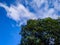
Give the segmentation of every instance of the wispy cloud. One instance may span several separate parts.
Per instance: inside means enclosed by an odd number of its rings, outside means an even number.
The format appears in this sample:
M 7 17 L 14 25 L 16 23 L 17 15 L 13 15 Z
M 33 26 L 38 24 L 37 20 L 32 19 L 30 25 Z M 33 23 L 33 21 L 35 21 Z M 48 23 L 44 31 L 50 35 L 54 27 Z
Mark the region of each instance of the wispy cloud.
M 55 8 L 50 8 L 49 10 L 49 5 L 47 0 L 32 0 L 32 2 L 28 2 L 28 0 L 25 0 L 25 4 L 28 5 L 30 5 L 35 11 L 35 13 L 34 13 L 30 11 L 29 10 L 29 6 L 25 7 L 21 2 L 20 4 L 18 0 L 17 3 L 18 1 L 17 5 L 15 5 L 11 4 L 10 7 L 5 4 L 1 3 L 0 2 L 0 7 L 6 8 L 5 9 L 7 12 L 7 17 L 8 17 L 18 22 L 20 22 L 20 25 L 26 23 L 27 20 L 29 19 L 33 19 L 44 18 L 48 17 L 55 18 L 55 19 L 59 16 L 56 14 L 56 10 L 60 10 L 59 6 L 60 8 L 60 6 L 58 2 L 59 1 L 57 1 L 53 3 L 54 7 Z M 44 5 L 42 8 L 43 3 Z M 59 7 L 56 7 L 57 6 Z
M 29 19 L 37 19 L 36 15 L 30 12 L 29 11 L 29 10 L 25 8 L 22 4 L 17 4 L 17 6 L 11 5 L 9 8 L 7 5 L 0 3 L 0 7 L 6 8 L 5 9 L 7 12 L 7 17 L 8 17 L 18 22 L 20 22 L 20 24 L 26 23 L 25 22 Z
M 45 17 L 57 18 L 59 16 L 55 13 L 57 12 L 55 11 L 60 9 L 59 6 L 60 8 L 58 1 L 57 0 L 55 1 L 54 0 L 50 0 L 50 2 L 48 0 L 34 0 L 30 3 L 28 2 L 27 4 L 29 5 L 34 9 L 36 13 L 34 14 L 36 14 L 38 18 L 47 18 Z M 55 7 L 53 8 L 49 8 L 49 6 L 50 6 L 53 5 Z M 49 5 L 49 3 L 50 3 L 52 5 Z M 52 2 L 53 1 L 54 1 L 54 3 Z M 28 7 L 28 6 L 27 5 L 27 7 Z

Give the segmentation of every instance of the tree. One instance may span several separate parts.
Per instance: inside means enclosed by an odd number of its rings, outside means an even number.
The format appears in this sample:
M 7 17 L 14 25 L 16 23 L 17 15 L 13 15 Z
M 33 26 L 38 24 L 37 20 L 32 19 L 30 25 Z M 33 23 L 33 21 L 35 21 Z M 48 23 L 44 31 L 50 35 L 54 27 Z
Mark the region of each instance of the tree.
M 60 45 L 60 23 L 59 19 L 45 18 L 45 19 L 31 20 L 31 19 L 27 21 L 27 25 L 22 26 L 22 28 L 21 33 L 20 33 L 22 37 L 21 44 L 19 45 Z

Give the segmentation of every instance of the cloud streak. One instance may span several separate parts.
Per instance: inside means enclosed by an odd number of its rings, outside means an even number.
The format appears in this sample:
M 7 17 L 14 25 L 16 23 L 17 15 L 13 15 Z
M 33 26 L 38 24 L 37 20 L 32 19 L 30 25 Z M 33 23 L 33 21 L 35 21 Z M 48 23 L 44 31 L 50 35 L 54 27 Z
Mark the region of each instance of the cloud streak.
M 22 4 L 17 4 L 17 6 L 11 5 L 9 8 L 7 5 L 0 3 L 0 7 L 6 8 L 5 9 L 7 12 L 7 17 L 8 17 L 18 22 L 20 22 L 20 25 L 24 23 L 29 19 L 37 19 L 37 17 L 35 16 L 36 15 L 30 12 L 29 11 L 29 10 L 25 8 Z
M 10 7 L 5 4 L 1 3 L 0 2 L 0 7 L 6 8 L 5 9 L 7 12 L 7 17 L 11 18 L 11 19 L 15 20 L 15 21 L 20 23 L 20 25 L 25 24 L 26 24 L 26 21 L 30 19 L 33 19 L 44 18 L 48 17 L 55 18 L 55 19 L 59 17 L 58 16 L 56 13 L 56 10 L 59 10 L 60 8 L 59 9 L 60 5 L 58 3 L 58 1 L 57 1 L 53 3 L 54 7 L 55 8 L 51 8 L 49 9 L 48 1 L 46 0 L 32 0 L 32 2 L 28 2 L 28 0 L 25 0 L 25 4 L 28 5 L 29 5 L 29 6 L 26 6 L 26 7 L 22 4 L 17 1 L 18 2 L 17 5 L 15 5 L 11 4 Z M 31 12 L 29 9 L 29 7 L 30 6 L 32 7 L 33 10 L 34 8 L 35 13 Z M 59 7 L 56 7 L 57 6 Z

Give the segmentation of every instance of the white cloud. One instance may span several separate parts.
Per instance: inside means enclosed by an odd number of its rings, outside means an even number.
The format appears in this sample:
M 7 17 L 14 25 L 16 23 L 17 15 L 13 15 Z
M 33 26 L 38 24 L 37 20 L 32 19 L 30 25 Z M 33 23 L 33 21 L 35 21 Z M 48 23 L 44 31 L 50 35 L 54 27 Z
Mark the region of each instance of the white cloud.
M 19 3 L 19 0 L 16 6 L 11 4 L 9 8 L 6 4 L 0 3 L 0 7 L 2 7 L 5 8 L 6 11 L 7 11 L 7 17 L 8 17 L 18 22 L 20 22 L 20 25 L 26 23 L 26 22 L 28 19 L 38 19 L 38 18 L 46 18 L 47 17 L 55 18 L 55 19 L 58 18 L 58 15 L 55 13 L 56 12 L 56 10 L 60 10 L 59 6 L 60 7 L 59 3 L 55 2 L 53 4 L 54 5 L 54 8 L 48 9 L 49 8 L 48 1 L 47 0 L 33 0 L 32 2 L 29 3 L 28 0 L 25 0 L 26 1 L 26 4 L 29 4 L 36 11 L 36 13 L 34 13 L 29 11 L 29 8 L 27 8 L 28 6 L 27 7 L 24 7 L 24 5 Z M 43 8 L 40 9 L 40 7 L 42 6 L 43 2 L 45 5 Z M 55 10 L 55 9 L 57 9 Z
M 54 7 L 55 8 L 51 8 L 49 9 L 50 4 L 49 6 L 48 2 L 49 4 L 48 0 L 32 0 L 32 2 L 28 2 L 28 0 L 25 0 L 27 5 L 29 5 L 34 9 L 36 13 L 35 13 L 37 16 L 37 18 L 44 18 L 48 17 L 55 18 L 55 20 L 58 16 L 55 12 L 57 11 L 54 9 L 59 9 L 54 5 L 56 4 L 58 6 L 57 2 L 55 3 L 56 2 L 53 3 Z M 41 9 L 41 7 L 44 3 L 44 5 Z M 29 6 L 27 6 L 28 8 L 29 10 Z M 55 0 L 53 0 L 53 1 L 54 1 Z M 51 2 L 52 4 L 52 1 Z
M 36 19 L 36 18 L 35 14 L 34 14 L 30 12 L 29 11 L 29 10 L 25 8 L 22 4 L 17 4 L 17 6 L 11 5 L 9 8 L 7 5 L 0 3 L 0 7 L 6 8 L 5 9 L 7 12 L 7 16 L 12 19 L 16 21 L 20 21 L 21 24 L 25 22 L 27 21 L 25 20 L 32 19 Z
M 59 5 L 60 3 L 58 3 L 58 1 L 56 0 L 54 3 L 52 2 L 52 0 L 51 0 L 51 3 L 53 3 L 54 6 L 54 8 L 51 8 L 49 9 L 49 7 L 50 5 L 48 3 L 49 3 L 48 0 L 34 0 L 31 2 L 31 4 L 29 4 L 36 11 L 36 14 L 38 18 L 46 18 L 47 17 L 55 18 L 55 19 L 58 18 L 58 15 L 56 14 L 56 10 L 60 10 L 60 5 Z M 41 8 L 40 7 L 44 4 L 44 6 Z M 53 1 L 54 1 L 54 0 Z
M 47 0 L 33 0 L 32 3 L 32 4 L 36 4 L 37 8 L 41 8 L 39 7 Z
M 60 11 L 60 0 L 56 1 L 58 0 L 55 1 L 57 2 L 54 2 L 54 7 L 55 9 Z

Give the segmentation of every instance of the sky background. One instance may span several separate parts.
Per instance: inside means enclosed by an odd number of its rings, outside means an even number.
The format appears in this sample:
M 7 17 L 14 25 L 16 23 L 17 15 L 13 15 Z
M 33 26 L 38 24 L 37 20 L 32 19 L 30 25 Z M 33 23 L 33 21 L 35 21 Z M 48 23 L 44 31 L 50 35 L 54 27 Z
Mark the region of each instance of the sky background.
M 19 33 L 21 30 L 21 25 L 23 25 L 27 24 L 27 20 L 32 19 L 36 19 L 43 18 L 50 17 L 54 19 L 58 19 L 56 18 L 60 17 L 60 0 L 0 0 L 0 45 L 15 45 L 19 44 L 21 39 L 21 35 L 19 35 Z

